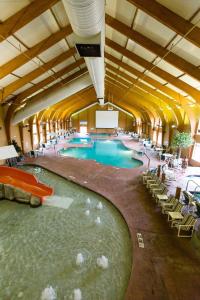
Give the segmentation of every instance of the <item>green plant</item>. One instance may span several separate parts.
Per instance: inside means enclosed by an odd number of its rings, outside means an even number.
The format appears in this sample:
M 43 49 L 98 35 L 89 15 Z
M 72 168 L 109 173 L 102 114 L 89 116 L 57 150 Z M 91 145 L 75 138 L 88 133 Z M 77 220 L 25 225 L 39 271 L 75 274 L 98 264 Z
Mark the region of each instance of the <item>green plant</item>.
M 174 136 L 172 140 L 172 147 L 177 148 L 178 150 L 178 157 L 179 159 L 181 155 L 181 151 L 183 148 L 187 148 L 189 147 L 193 144 L 193 140 L 190 133 L 184 132 L 177 132 Z

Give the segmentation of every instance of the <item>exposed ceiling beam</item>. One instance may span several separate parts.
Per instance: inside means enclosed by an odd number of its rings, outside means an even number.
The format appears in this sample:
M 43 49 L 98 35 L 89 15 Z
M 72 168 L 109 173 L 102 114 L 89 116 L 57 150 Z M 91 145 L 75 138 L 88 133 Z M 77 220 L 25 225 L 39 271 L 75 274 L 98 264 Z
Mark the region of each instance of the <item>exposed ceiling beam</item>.
M 71 49 L 65 52 L 46 63 L 44 64 L 40 67 L 36 69 L 19 79 L 13 82 L 4 88 L 1 92 L 1 97 L 2 101 L 9 95 L 26 84 L 31 82 L 33 80 L 46 72 L 58 64 L 62 62 L 72 56 L 76 52 L 75 48 L 71 48 Z
M 130 88 L 131 87 L 131 83 L 126 80 L 125 80 L 122 78 L 116 77 L 116 75 L 112 73 L 107 70 L 106 71 L 106 75 L 107 75 L 112 78 L 115 77 L 117 78 L 113 78 L 116 80 L 121 82 L 119 83 L 122 84 L 126 87 L 124 88 Z
M 150 117 L 148 116 L 152 113 L 151 112 L 147 112 L 143 110 L 141 110 L 141 108 L 131 106 L 131 109 L 130 107 L 130 103 L 123 102 L 120 100 L 123 96 L 123 92 L 117 87 L 110 82 L 108 81 L 107 80 L 105 84 L 107 92 L 110 92 L 110 88 L 112 90 L 113 100 L 116 104 L 117 101 L 117 105 L 124 107 L 126 109 L 135 115 L 136 118 L 138 118 L 150 121 Z
M 154 102 L 153 102 L 151 98 L 146 98 L 146 95 L 142 94 L 143 93 L 138 93 L 136 90 L 134 94 L 135 96 L 136 97 L 132 98 L 132 105 L 137 106 L 143 107 L 146 111 L 152 111 L 152 108 L 156 114 L 159 115 L 162 120 L 162 122 L 165 122 L 165 117 L 162 111 L 159 111 L 157 108 L 157 104 Z M 115 80 L 111 78 L 106 76 L 106 80 L 113 84 L 117 85 L 117 86 L 121 84 L 119 82 L 115 82 Z M 128 100 L 128 98 L 126 98 L 126 103 Z M 145 102 L 144 99 L 146 99 L 147 100 Z M 133 90 L 132 93 L 133 95 Z
M 15 14 L 8 18 L 7 20 L 0 24 L 0 42 L 2 41 L 17 31 L 30 22 L 35 18 L 42 14 L 44 12 L 59 1 L 60 0 L 50 0 L 46 1 L 36 0 L 30 3 L 30 4 L 19 11 Z
M 164 86 L 159 82 L 152 78 L 148 76 L 145 76 L 143 80 L 149 84 L 155 87 L 166 94 L 175 99 L 178 101 L 184 101 L 185 103 L 185 98 L 180 94 L 170 88 L 169 88 L 166 86 Z M 114 63 L 119 66 L 126 70 L 137 77 L 141 77 L 143 73 L 130 66 L 109 54 L 107 53 L 105 53 L 105 58 L 106 58 Z
M 55 81 L 55 78 L 59 78 L 64 75 L 78 67 L 82 64 L 84 63 L 84 59 L 82 58 L 77 61 L 62 69 L 54 74 L 54 77 L 50 76 L 43 80 L 19 94 L 15 97 L 14 98 L 15 104 L 19 103 L 26 98 L 30 96 L 36 92 L 54 81 Z
M 157 91 L 141 82 L 136 82 L 138 81 L 129 75 L 119 70 L 111 65 L 107 63 L 105 67 L 114 72 L 118 75 L 118 74 L 123 77 L 127 80 L 131 82 L 132 84 L 136 84 L 136 86 L 144 91 L 145 91 L 154 96 L 157 97 L 159 102 L 158 103 L 159 109 L 160 107 L 160 100 L 161 100 L 168 105 L 171 106 L 175 113 L 177 117 L 179 123 L 180 125 L 183 121 L 183 119 L 180 110 L 177 108 L 175 103 L 169 98 L 158 91 Z
M 17 56 L 0 67 L 0 79 L 4 77 L 12 72 L 26 63 L 31 59 L 35 57 L 55 44 L 64 38 L 72 33 L 72 29 L 70 25 L 63 28 L 59 31 L 53 34 L 40 42 L 31 48 Z
M 106 45 L 130 59 L 140 65 L 146 69 L 148 69 L 153 73 L 162 78 L 166 81 L 183 91 L 195 98 L 195 97 L 199 98 L 200 96 L 200 92 L 188 84 L 172 75 L 169 73 L 157 67 L 153 64 L 147 61 L 139 56 L 128 50 L 118 44 L 107 38 L 106 39 Z M 142 74 L 141 78 L 147 75 L 143 74 Z
M 200 47 L 200 28 L 198 27 L 194 27 L 194 24 L 191 23 L 175 13 L 159 3 L 157 1 L 153 0 L 128 0 L 131 4 L 135 5 L 135 6 L 154 18 L 174 31 L 178 34 L 184 37 L 189 41 L 194 44 L 198 47 Z
M 163 47 L 140 33 L 139 32 L 132 29 L 123 23 L 114 18 L 107 14 L 106 15 L 106 24 L 119 32 L 137 43 L 148 50 L 154 53 L 160 57 L 164 57 L 164 60 L 168 62 L 180 70 L 181 70 L 190 76 L 200 81 L 200 69 L 199 69 L 192 64 L 175 54 L 171 52 L 167 54 L 169 50 L 168 50 Z

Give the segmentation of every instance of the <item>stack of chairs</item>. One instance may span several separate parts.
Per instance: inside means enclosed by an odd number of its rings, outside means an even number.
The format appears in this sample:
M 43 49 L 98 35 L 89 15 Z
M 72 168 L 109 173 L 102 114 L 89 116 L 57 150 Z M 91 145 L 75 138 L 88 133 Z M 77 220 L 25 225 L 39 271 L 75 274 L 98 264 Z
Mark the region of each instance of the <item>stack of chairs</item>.
M 167 188 L 164 183 L 162 183 L 159 177 L 155 174 L 153 174 L 149 171 L 148 171 L 142 174 L 143 183 L 149 191 L 152 196 L 152 198 L 156 199 L 157 204 L 161 209 L 162 214 L 167 215 L 170 222 L 171 227 L 177 229 L 177 236 L 180 237 L 192 237 L 197 219 L 192 215 L 187 213 L 188 214 L 183 215 L 182 213 L 184 206 L 184 204 L 182 203 L 172 195 L 167 195 L 168 191 Z M 170 220 L 169 218 L 170 212 L 182 214 L 182 215 L 182 219 L 176 220 L 174 219 Z M 165 195 L 165 197 L 158 197 L 162 195 Z

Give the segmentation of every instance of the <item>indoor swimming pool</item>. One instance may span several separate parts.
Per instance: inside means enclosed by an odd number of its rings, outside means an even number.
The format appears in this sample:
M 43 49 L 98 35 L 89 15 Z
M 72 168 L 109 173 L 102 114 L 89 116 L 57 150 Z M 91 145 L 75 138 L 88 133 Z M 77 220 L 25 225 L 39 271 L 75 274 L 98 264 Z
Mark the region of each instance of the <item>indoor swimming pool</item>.
M 135 159 L 132 158 L 132 150 L 129 149 L 125 147 L 121 141 L 117 140 L 98 140 L 98 139 L 93 141 L 93 143 L 92 147 L 84 148 L 78 148 L 76 147 L 65 149 L 60 150 L 60 154 L 63 156 L 67 156 L 81 159 L 94 160 L 102 164 L 109 165 L 121 168 L 134 168 L 138 167 L 142 165 L 142 161 Z
M 40 208 L 31 208 L 27 205 L 5 200 L 0 201 L 0 279 L 0 299 L 21 300 L 34 299 L 41 300 L 45 299 L 64 300 L 74 300 L 74 289 L 81 289 L 82 299 L 93 300 L 123 300 L 129 281 L 132 265 L 132 244 L 127 225 L 118 210 L 106 199 L 61 177 L 39 167 L 29 166 L 20 167 L 37 176 L 40 181 L 53 187 L 55 191 L 54 195 L 48 198 Z M 107 269 L 97 266 L 97 259 L 103 255 L 108 259 Z M 47 289 L 52 297 L 47 299 L 42 297 Z M 78 253 L 83 259 L 81 264 L 77 264 Z
M 68 142 L 68 143 L 73 144 L 90 144 L 92 142 L 91 138 L 87 137 L 77 137 L 70 139 Z

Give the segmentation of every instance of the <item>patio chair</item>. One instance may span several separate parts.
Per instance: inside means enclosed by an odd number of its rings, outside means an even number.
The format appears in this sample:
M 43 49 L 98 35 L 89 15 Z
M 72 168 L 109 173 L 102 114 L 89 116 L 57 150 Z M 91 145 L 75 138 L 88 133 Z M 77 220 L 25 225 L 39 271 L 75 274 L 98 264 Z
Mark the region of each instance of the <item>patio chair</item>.
M 162 210 L 160 211 L 164 214 L 167 209 L 171 209 L 173 210 L 176 206 L 179 201 L 174 197 L 172 197 L 171 201 L 170 201 L 166 203 L 162 203 L 161 206 Z
M 178 230 L 178 234 L 177 232 L 178 237 L 192 237 L 195 225 L 195 224 L 197 221 L 197 219 L 193 218 L 195 217 L 191 215 L 190 214 L 188 218 L 184 218 L 179 224 L 175 224 L 174 227 L 176 227 Z M 189 234 L 186 234 L 188 235 L 180 233 L 183 231 L 188 233 Z
M 183 207 L 183 206 L 177 199 L 177 203 L 176 201 L 175 204 L 171 207 L 165 207 L 165 209 L 163 211 L 164 214 L 168 214 L 168 212 L 181 212 L 181 211 Z
M 170 201 L 175 197 L 172 195 L 170 195 L 167 200 L 158 200 L 157 203 L 158 206 L 162 206 L 162 204 L 166 204 L 171 202 Z
M 153 175 L 149 169 L 148 171 L 142 174 L 143 184 L 147 184 L 146 183 L 147 180 L 151 180 L 151 179 Z
M 164 213 L 168 214 L 170 212 L 181 212 L 183 208 L 183 204 L 179 202 L 178 203 L 174 209 L 175 210 L 166 210 L 166 212 Z
M 162 185 L 158 188 L 152 189 L 152 197 L 156 199 L 156 196 L 159 194 L 167 194 L 167 190 L 168 191 L 166 186 L 164 184 L 160 184 Z
M 150 188 L 152 184 L 153 185 L 160 185 L 161 183 L 161 181 L 159 177 L 157 177 L 157 174 L 153 179 L 147 180 L 146 185 L 147 188 Z
M 159 182 L 155 184 L 151 184 L 149 187 L 150 194 L 151 192 L 153 195 L 153 191 L 156 190 L 162 190 L 165 186 L 160 180 Z

